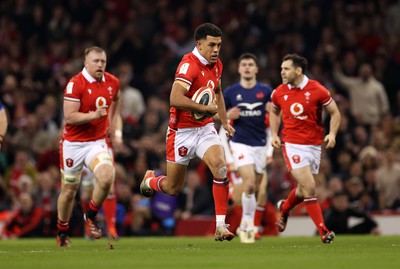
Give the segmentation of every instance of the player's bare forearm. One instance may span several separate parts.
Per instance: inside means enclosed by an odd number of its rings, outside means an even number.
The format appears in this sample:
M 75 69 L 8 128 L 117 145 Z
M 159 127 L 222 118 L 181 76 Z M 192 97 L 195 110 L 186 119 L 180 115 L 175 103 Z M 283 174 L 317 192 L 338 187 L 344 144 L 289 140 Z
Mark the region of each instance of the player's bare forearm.
M 174 82 L 171 92 L 170 97 L 170 106 L 178 109 L 185 110 L 200 112 L 207 112 L 207 106 L 202 105 L 195 102 L 186 96 L 186 94 L 189 89 L 190 88 L 186 88 L 190 85 L 185 86 L 180 82 Z
M 73 125 L 78 125 L 85 124 L 99 118 L 103 117 L 107 115 L 107 106 L 101 107 L 102 108 L 97 108 L 96 111 L 82 112 L 79 111 L 80 107 L 80 102 L 76 102 L 72 101 L 64 100 L 64 108 L 63 106 L 65 123 Z
M 336 136 L 340 125 L 341 117 L 340 113 L 334 100 L 328 105 L 326 106 L 326 110 L 329 112 L 330 116 L 330 127 L 329 134 L 325 137 L 324 142 L 327 142 L 326 147 L 328 149 L 335 147 L 336 143 Z
M 280 137 L 279 139 L 278 133 L 279 127 L 281 123 L 281 110 L 273 106 L 269 115 L 269 119 L 271 132 L 271 145 L 275 148 L 280 148 L 281 144 Z
M 332 101 L 327 107 L 326 105 L 326 109 L 330 115 L 330 129 L 329 133 L 335 136 L 336 137 L 340 125 L 341 119 L 341 115 L 339 110 L 335 102 L 336 101 Z
M 110 111 L 110 125 L 114 128 L 112 129 L 118 130 L 116 129 L 122 130 L 122 125 L 121 110 L 121 103 L 119 99 L 117 99 L 111 104 Z
M 281 110 L 274 107 L 273 107 L 269 115 L 269 120 L 271 132 L 271 137 L 277 136 L 278 134 L 279 127 L 281 123 Z
M 106 108 L 100 108 L 102 109 L 98 109 L 95 111 L 91 111 L 86 113 L 80 112 L 74 112 L 66 114 L 65 115 L 65 120 L 67 124 L 74 125 L 80 125 L 88 123 L 94 120 L 102 117 L 107 115 L 107 113 Z
M 224 100 L 221 89 L 220 91 L 219 89 L 217 92 L 216 90 L 216 100 L 218 108 L 218 112 L 219 118 L 222 124 L 227 124 L 228 122 L 226 109 Z

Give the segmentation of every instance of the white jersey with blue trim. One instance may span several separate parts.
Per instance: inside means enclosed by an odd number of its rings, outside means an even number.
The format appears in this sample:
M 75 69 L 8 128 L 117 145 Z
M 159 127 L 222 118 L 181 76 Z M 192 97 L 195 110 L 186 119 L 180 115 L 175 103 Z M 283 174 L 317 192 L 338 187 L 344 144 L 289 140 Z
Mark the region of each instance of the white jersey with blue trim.
M 265 122 L 266 112 L 266 103 L 270 101 L 272 89 L 268 84 L 257 82 L 253 88 L 249 89 L 243 88 L 239 82 L 226 88 L 223 94 L 227 110 L 237 106 L 240 110 L 240 117 L 233 121 L 233 127 L 235 128 L 236 132 L 234 136 L 231 140 L 234 142 L 245 144 L 251 146 L 266 146 L 266 129 L 267 127 Z

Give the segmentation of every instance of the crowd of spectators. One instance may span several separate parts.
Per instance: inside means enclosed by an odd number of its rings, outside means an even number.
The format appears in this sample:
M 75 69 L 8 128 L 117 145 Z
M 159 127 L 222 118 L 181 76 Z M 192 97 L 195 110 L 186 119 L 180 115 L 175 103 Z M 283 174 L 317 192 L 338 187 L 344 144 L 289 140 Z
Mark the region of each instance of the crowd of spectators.
M 196 191 L 202 192 L 202 198 L 207 197 L 207 190 L 198 186 L 210 184 L 210 174 L 200 162 L 195 162 L 188 176 L 188 185 L 181 198 L 154 197 L 160 201 L 147 200 L 140 196 L 138 187 L 146 169 L 163 170 L 165 161 L 165 131 L 168 123 L 169 95 L 176 66 L 183 55 L 193 49 L 194 41 L 191 35 L 196 27 L 203 22 L 212 22 L 223 30 L 223 43 L 220 57 L 224 65 L 222 80 L 223 86 L 237 82 L 236 59 L 244 52 L 252 52 L 259 58 L 260 68 L 258 79 L 275 87 L 280 83 L 280 60 L 286 53 L 297 53 L 309 58 L 308 76 L 319 81 L 330 90 L 342 113 L 342 120 L 335 149 L 323 154 L 318 192 L 324 209 L 328 209 L 335 194 L 344 191 L 352 208 L 367 213 L 376 212 L 380 213 L 400 211 L 400 18 L 400 1 L 360 0 L 240 0 L 226 1 L 196 0 L 192 1 L 78 0 L 3 0 L 0 4 L 0 98 L 7 111 L 9 127 L 0 151 L 0 217 L 8 230 L 1 236 L 14 237 L 38 235 L 38 229 L 22 229 L 14 224 L 33 212 L 40 212 L 43 226 L 39 231 L 41 236 L 55 235 L 56 201 L 60 181 L 58 148 L 63 122 L 62 108 L 63 90 L 70 77 L 82 69 L 83 50 L 90 45 L 102 46 L 107 52 L 108 60 L 107 70 L 120 78 L 123 104 L 124 146 L 116 150 L 116 189 L 118 197 L 118 221 L 120 235 L 150 234 L 160 231 L 171 234 L 176 220 L 198 214 L 212 214 L 212 197 L 201 211 L 190 211 L 199 206 Z M 268 194 L 269 202 L 274 203 L 285 196 L 293 183 L 284 165 L 281 152 L 275 150 L 273 163 L 268 167 L 269 181 Z M 71 224 L 74 228 L 73 235 L 83 234 L 81 216 L 78 196 Z M 303 209 L 298 208 L 296 213 L 301 214 Z

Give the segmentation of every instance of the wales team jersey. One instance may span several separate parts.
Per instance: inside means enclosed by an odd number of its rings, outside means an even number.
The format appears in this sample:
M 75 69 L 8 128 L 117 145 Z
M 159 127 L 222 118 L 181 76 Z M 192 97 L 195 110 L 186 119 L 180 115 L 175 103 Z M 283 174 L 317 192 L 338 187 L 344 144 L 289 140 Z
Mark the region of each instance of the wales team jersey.
M 231 141 L 244 144 L 251 146 L 266 146 L 266 129 L 267 127 L 265 122 L 266 110 L 266 103 L 270 100 L 272 89 L 269 85 L 258 82 L 253 88 L 249 89 L 244 88 L 238 83 L 230 86 L 224 90 L 224 99 L 227 110 L 236 106 L 240 108 L 240 117 L 233 121 L 233 127 L 235 128 L 236 132 Z
M 214 64 L 209 64 L 205 58 L 200 55 L 196 47 L 192 52 L 185 55 L 176 69 L 175 80 L 183 81 L 191 86 L 186 94 L 187 98 L 191 98 L 196 91 L 202 87 L 206 86 L 214 91 L 219 85 L 223 68 L 221 61 L 219 60 Z M 171 107 L 170 112 L 170 117 L 169 126 L 172 128 L 188 128 L 204 126 L 213 121 L 212 117 L 199 121 L 193 119 L 190 114 L 190 111 L 178 109 L 174 107 Z
M 116 95 L 120 88 L 120 84 L 118 79 L 110 73 L 105 72 L 102 81 L 98 82 L 90 76 L 86 69 L 82 69 L 84 70 L 72 78 L 64 91 L 64 99 L 66 100 L 80 103 L 80 107 L 79 112 L 87 113 L 91 111 L 95 111 L 99 107 L 107 107 L 108 114 L 111 105 Z M 63 133 L 63 139 L 73 142 L 81 142 L 94 141 L 105 138 L 109 127 L 109 116 L 105 116 L 85 124 L 75 125 L 66 124 Z
M 328 90 L 318 82 L 314 80 L 310 80 L 305 75 L 302 82 L 299 86 L 299 88 L 295 88 L 290 85 L 280 84 L 274 91 L 272 95 L 272 104 L 273 106 L 282 110 L 282 120 L 284 127 L 282 132 L 283 136 L 283 142 L 306 145 L 321 145 L 323 141 L 323 137 L 324 129 L 322 121 L 322 107 L 331 103 L 332 98 Z

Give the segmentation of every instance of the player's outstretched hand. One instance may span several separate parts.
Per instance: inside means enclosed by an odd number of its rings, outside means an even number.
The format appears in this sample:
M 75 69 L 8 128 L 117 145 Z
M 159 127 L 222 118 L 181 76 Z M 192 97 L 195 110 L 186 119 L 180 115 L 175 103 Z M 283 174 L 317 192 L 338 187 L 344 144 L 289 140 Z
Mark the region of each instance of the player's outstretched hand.
M 335 147 L 336 142 L 335 137 L 334 135 L 330 134 L 329 134 L 325 136 L 324 141 L 325 142 L 327 142 L 326 147 L 326 149 L 330 149 L 334 147 Z
M 226 135 L 228 138 L 232 138 L 234 135 L 236 131 L 229 123 L 225 123 L 227 124 L 223 124 L 222 127 L 227 131 Z
M 281 141 L 279 137 L 280 136 L 272 136 L 271 143 L 274 148 L 280 148 L 281 146 Z

